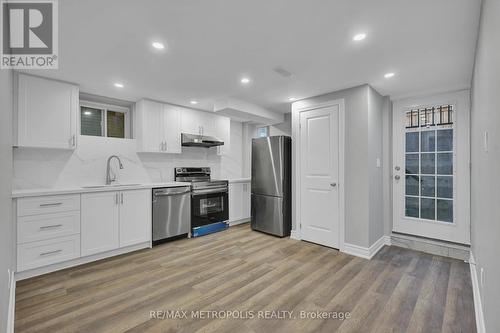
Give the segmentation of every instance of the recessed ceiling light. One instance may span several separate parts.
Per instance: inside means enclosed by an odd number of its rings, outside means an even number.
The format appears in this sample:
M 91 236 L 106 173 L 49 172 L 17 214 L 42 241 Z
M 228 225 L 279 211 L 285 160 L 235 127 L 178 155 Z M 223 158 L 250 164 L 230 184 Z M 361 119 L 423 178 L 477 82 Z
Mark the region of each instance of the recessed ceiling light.
M 292 101 L 290 102 L 295 101 L 298 99 L 294 97 L 290 97 L 289 96 L 288 101 Z
M 356 34 L 353 38 L 354 41 L 360 41 L 366 38 L 366 34 L 364 33 L 358 33 L 360 34 Z
M 122 88 L 125 86 L 121 83 L 117 82 L 113 84 L 115 85 L 114 86 L 118 88 Z
M 390 78 L 394 76 L 396 74 L 392 72 L 389 73 L 387 73 L 383 76 L 386 78 Z
M 199 103 L 195 100 L 191 100 L 190 103 L 194 105 L 198 104 Z
M 90 111 L 86 111 L 85 110 L 84 115 L 92 115 L 92 112 Z
M 243 84 L 248 84 L 250 81 L 250 79 L 246 77 L 242 78 L 240 82 Z
M 153 42 L 152 45 L 154 48 L 159 49 L 160 49 L 160 50 L 165 48 L 164 44 L 160 42 Z

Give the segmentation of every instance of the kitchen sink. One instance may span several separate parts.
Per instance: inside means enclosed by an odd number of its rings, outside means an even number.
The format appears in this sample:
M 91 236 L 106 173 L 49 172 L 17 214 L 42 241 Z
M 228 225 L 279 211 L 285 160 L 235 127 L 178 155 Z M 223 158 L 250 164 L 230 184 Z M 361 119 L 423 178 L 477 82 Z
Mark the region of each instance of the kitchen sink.
M 88 189 L 97 188 L 109 188 L 118 187 L 135 186 L 141 185 L 143 184 L 135 183 L 130 183 L 128 184 L 119 184 L 101 185 L 94 185 L 82 186 L 82 188 L 90 188 Z

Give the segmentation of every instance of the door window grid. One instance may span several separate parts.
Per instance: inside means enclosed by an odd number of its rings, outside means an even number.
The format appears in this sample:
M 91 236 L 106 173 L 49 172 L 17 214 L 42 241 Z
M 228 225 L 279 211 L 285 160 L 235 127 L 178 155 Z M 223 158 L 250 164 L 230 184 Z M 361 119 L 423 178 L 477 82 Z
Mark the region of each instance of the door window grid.
M 453 149 L 453 105 L 440 106 L 411 110 L 406 113 L 405 172 L 405 216 L 410 217 L 435 221 L 453 223 Z

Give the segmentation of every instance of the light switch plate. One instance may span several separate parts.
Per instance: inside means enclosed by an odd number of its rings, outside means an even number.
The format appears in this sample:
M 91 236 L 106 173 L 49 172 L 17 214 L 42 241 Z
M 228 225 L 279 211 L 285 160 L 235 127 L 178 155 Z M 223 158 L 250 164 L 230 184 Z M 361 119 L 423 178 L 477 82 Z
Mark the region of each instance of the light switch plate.
M 381 166 L 381 159 L 379 158 L 376 159 L 376 164 L 377 168 L 380 168 Z

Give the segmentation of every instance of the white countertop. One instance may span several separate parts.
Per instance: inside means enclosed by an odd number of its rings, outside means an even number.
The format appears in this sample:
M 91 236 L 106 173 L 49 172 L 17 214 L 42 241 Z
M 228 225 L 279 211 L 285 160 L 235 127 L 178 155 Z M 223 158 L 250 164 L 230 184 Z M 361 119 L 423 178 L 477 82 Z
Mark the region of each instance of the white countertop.
M 251 178 L 235 178 L 233 179 L 228 179 L 228 182 L 231 183 L 246 183 L 251 182 Z
M 169 187 L 188 186 L 192 183 L 184 182 L 166 182 L 164 183 L 143 183 L 139 184 L 123 185 L 117 184 L 112 186 L 96 187 L 79 187 L 57 188 L 46 188 L 30 189 L 14 190 L 12 193 L 12 198 L 30 197 L 35 196 L 50 195 L 73 194 L 96 192 L 100 192 L 124 190 L 145 189 Z M 93 186 L 90 183 L 89 186 Z

